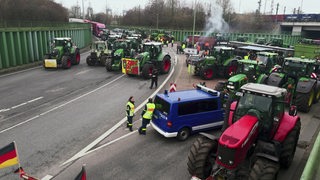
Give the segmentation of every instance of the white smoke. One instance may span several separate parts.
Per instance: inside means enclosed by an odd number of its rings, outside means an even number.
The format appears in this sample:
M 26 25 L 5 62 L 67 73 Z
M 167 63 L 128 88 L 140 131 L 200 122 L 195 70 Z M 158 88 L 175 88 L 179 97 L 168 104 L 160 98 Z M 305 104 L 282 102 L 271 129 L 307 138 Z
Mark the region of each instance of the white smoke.
M 229 32 L 229 26 L 227 22 L 223 19 L 223 11 L 222 7 L 215 2 L 214 3 L 212 7 L 211 5 L 210 13 L 211 11 L 211 15 L 207 20 L 206 25 L 204 31 L 206 32 L 205 36 L 210 36 L 211 33 L 225 33 Z

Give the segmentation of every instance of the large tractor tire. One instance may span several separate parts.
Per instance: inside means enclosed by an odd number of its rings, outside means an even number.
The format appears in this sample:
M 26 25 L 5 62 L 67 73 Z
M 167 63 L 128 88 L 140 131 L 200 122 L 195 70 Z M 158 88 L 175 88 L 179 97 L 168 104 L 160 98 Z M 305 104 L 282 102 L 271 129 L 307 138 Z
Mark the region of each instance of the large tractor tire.
M 86 62 L 88 66 L 94 66 L 96 64 L 96 60 L 92 58 L 90 57 L 92 56 L 88 56 L 86 59 Z
M 236 74 L 238 66 L 238 64 L 237 60 L 234 60 L 230 62 L 226 67 L 224 75 L 225 78 L 228 78 L 235 74 Z
M 190 175 L 195 176 L 202 179 L 205 179 L 210 176 L 212 168 L 213 164 L 214 165 L 217 153 L 218 143 L 216 140 L 212 140 L 206 137 L 203 136 L 196 139 L 192 146 L 188 156 L 188 162 L 187 164 Z
M 299 111 L 306 112 L 306 113 L 309 112 L 314 100 L 315 96 L 314 90 L 313 89 L 308 93 L 301 93 L 297 92 L 296 95 L 296 102 L 297 108 Z
M 72 56 L 72 65 L 78 65 L 80 62 L 80 53 L 78 49 L 74 52 L 76 53 Z
M 297 143 L 299 138 L 301 126 L 301 124 L 300 120 L 298 120 L 295 125 L 293 129 L 291 131 L 287 136 L 285 140 L 282 143 L 282 147 L 280 157 L 280 163 L 281 167 L 288 168 L 289 168 L 293 160 L 296 149 Z
M 61 62 L 61 66 L 63 69 L 67 69 L 71 68 L 71 58 L 68 56 L 63 56 Z
M 161 63 L 160 72 L 162 74 L 166 74 L 170 71 L 171 67 L 171 61 L 170 57 L 167 56 L 166 55 Z
M 145 64 L 142 69 L 142 77 L 145 79 L 150 79 L 152 74 L 152 70 L 154 69 L 154 65 L 152 64 Z
M 112 72 L 112 60 L 113 59 L 110 58 L 106 59 L 105 67 L 106 65 L 106 70 L 110 72 L 111 70 Z
M 320 87 L 317 89 L 316 90 L 315 95 L 313 103 L 317 103 L 319 101 L 320 97 Z
M 100 65 L 102 66 L 106 66 L 107 56 L 104 55 L 100 57 Z
M 200 77 L 205 80 L 210 80 L 214 78 L 215 74 L 216 73 L 214 68 L 210 67 L 207 67 L 200 70 Z
M 280 166 L 278 163 L 262 158 L 257 158 L 257 159 L 252 168 L 250 172 L 249 179 L 250 180 L 275 180 L 277 176 Z

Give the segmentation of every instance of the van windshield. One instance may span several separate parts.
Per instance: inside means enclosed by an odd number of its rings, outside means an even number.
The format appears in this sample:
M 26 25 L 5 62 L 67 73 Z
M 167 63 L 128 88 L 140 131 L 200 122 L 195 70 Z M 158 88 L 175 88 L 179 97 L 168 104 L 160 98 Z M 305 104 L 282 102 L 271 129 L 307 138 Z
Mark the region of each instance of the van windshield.
M 168 102 L 157 96 L 155 98 L 154 104 L 155 103 L 156 110 L 157 110 L 163 113 L 164 114 L 168 115 L 170 112 L 170 104 Z

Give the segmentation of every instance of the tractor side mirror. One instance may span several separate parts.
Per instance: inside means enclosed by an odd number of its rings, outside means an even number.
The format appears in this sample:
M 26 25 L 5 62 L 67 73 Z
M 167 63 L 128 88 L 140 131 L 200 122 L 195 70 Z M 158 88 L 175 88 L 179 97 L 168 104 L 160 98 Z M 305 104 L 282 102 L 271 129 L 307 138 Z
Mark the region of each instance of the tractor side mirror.
M 293 105 L 291 105 L 289 111 L 289 115 L 292 116 L 296 116 L 297 114 L 297 107 Z

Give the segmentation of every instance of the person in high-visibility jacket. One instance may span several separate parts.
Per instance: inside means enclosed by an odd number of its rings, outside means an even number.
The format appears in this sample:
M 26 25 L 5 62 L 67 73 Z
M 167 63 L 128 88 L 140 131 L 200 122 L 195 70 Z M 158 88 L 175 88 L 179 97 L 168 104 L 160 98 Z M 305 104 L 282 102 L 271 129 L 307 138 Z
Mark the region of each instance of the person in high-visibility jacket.
M 130 97 L 126 105 L 126 109 L 127 121 L 127 129 L 128 127 L 131 132 L 132 130 L 132 128 L 133 124 L 132 124 L 134 113 L 134 100 L 133 96 L 130 96 Z
M 144 109 L 141 115 L 142 115 L 142 125 L 139 129 L 139 134 L 146 135 L 146 128 L 148 124 L 149 124 L 152 119 L 153 113 L 155 108 L 155 104 L 153 102 L 152 98 L 149 98 L 148 101 L 148 103 L 146 104 Z

